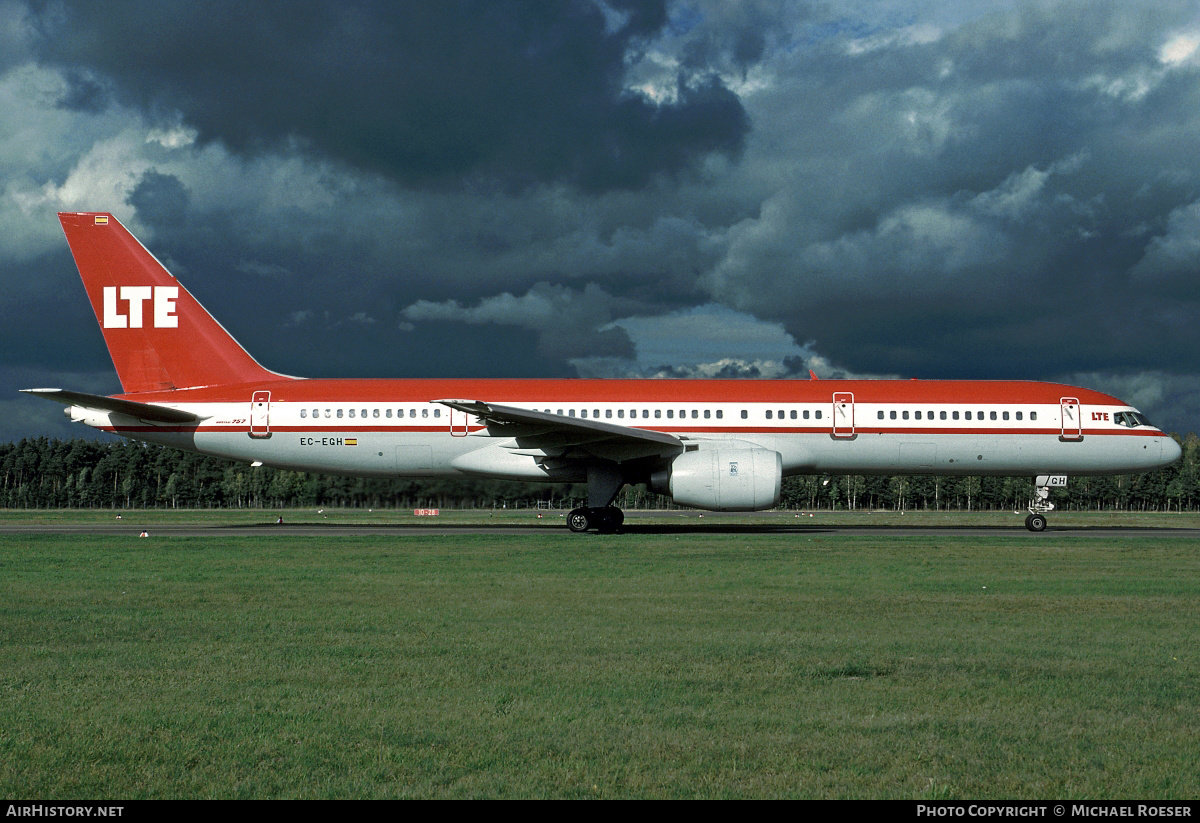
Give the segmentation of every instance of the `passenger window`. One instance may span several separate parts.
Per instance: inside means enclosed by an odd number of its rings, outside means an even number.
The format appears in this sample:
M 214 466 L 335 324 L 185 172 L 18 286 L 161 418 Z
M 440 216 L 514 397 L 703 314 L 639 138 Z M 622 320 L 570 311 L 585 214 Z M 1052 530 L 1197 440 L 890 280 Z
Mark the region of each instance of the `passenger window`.
M 957 421 L 960 417 L 960 413 L 957 411 L 953 411 L 952 414 L 952 419 Z
M 889 415 L 891 420 L 896 420 L 897 418 L 897 412 L 894 410 L 892 410 Z
M 907 420 L 909 419 L 909 412 L 905 409 L 902 413 L 902 419 Z
M 618 409 L 618 419 L 624 419 L 625 410 L 623 409 Z
M 877 417 L 880 421 L 881 420 L 885 419 L 885 414 L 883 410 L 879 410 L 877 413 Z
M 946 420 L 947 418 L 947 412 L 945 411 L 941 411 L 939 416 L 941 420 Z
M 791 410 L 789 415 L 791 420 L 792 419 L 797 419 L 797 411 L 793 409 L 794 410 Z
M 612 410 L 610 409 L 606 409 L 605 412 L 605 418 L 608 419 L 612 418 Z
M 661 409 L 655 409 L 654 412 L 654 418 L 656 419 L 660 419 L 661 417 Z
M 422 418 L 428 418 L 429 412 L 429 408 L 424 408 L 426 409 L 422 409 Z M 434 417 L 438 416 L 439 413 L 436 409 Z
M 669 409 L 666 411 L 666 415 L 668 419 L 673 419 L 674 415 L 674 411 L 673 409 Z
M 340 420 L 343 416 L 343 409 L 339 408 L 336 413 L 336 417 Z
M 1015 414 L 1015 418 L 1018 422 L 1023 420 L 1023 412 L 1019 411 L 1018 410 Z
M 918 410 L 917 412 L 916 410 L 914 416 L 916 420 L 921 420 L 922 418 L 922 412 Z
M 307 416 L 307 410 L 305 409 L 301 409 L 300 412 L 300 417 L 304 420 Z
M 804 410 L 803 413 L 803 419 L 807 420 L 810 419 L 810 410 Z
M 1002 413 L 1002 419 L 1006 421 L 1010 420 L 1009 419 L 1009 412 L 1006 411 Z
M 747 419 L 748 417 L 748 411 L 744 409 L 743 408 L 740 415 L 742 419 Z
M 997 420 L 997 412 L 993 411 L 991 412 L 990 413 L 990 419 L 993 421 Z
M 380 417 L 380 413 L 378 408 L 372 410 L 372 417 L 374 418 L 378 418 Z
M 698 419 L 699 415 L 699 414 L 698 410 L 693 409 L 691 415 L 693 420 L 694 419 Z
M 570 410 L 569 411 L 569 417 L 574 418 L 576 415 L 576 410 L 572 409 Z
M 821 419 L 822 417 L 822 411 L 818 409 L 815 413 L 815 418 L 817 419 Z
M 970 411 L 966 411 L 965 414 L 965 419 L 967 420 L 971 420 L 972 418 L 972 412 Z
M 1032 422 L 1037 420 L 1037 412 L 1035 411 L 1031 411 L 1030 414 L 1029 418 Z
M 723 417 L 723 411 L 719 409 L 716 412 L 716 418 L 718 419 L 722 419 Z
M 703 414 L 705 420 L 710 418 L 710 411 L 706 409 Z
M 353 419 L 355 416 L 355 410 L 353 409 L 349 409 L 349 418 Z
M 582 409 L 580 412 L 580 417 L 586 419 L 588 414 L 586 409 Z
M 392 418 L 392 410 L 389 408 L 385 410 L 385 416 L 388 420 Z
M 770 410 L 766 410 L 765 415 L 766 419 L 770 420 L 771 418 L 772 420 L 772 411 Z

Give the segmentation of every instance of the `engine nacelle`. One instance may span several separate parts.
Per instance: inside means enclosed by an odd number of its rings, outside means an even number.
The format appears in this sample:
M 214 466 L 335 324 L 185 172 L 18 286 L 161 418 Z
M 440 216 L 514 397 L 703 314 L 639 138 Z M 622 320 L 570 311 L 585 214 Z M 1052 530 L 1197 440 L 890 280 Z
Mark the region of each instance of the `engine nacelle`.
M 668 467 L 652 475 L 650 486 L 653 491 L 667 495 L 681 505 L 713 511 L 754 511 L 772 508 L 779 503 L 781 491 L 782 461 L 780 453 L 764 448 L 744 449 L 714 449 L 686 452 L 676 457 Z

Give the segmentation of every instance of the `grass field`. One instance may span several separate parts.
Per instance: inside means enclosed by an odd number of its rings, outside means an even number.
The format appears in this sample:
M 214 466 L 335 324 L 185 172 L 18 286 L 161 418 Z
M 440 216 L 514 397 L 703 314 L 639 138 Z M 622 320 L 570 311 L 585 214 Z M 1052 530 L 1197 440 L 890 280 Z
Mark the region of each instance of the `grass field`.
M 552 528 L 532 535 L 177 538 L 0 536 L 0 794 L 8 798 L 521 797 L 1195 798 L 1200 795 L 1200 547 L 1191 540 L 1014 534 L 1002 537 L 768 534 L 576 535 Z M 73 517 L 43 512 L 0 517 Z

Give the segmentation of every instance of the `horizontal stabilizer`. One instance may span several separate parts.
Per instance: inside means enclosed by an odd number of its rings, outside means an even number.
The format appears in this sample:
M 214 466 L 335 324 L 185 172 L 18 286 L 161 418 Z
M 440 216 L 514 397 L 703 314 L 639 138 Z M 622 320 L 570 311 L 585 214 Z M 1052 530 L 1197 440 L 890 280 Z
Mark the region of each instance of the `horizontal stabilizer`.
M 202 418 L 192 413 L 158 405 L 142 403 L 103 396 L 52 388 L 23 389 L 22 392 L 44 397 L 69 406 L 78 406 L 123 414 L 135 418 L 155 423 L 184 424 L 199 422 Z

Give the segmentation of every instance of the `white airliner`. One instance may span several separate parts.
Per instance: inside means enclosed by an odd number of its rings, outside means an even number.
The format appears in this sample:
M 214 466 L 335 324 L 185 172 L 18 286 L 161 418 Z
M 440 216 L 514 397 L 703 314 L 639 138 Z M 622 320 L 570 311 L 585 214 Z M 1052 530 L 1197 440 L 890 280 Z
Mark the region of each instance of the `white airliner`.
M 782 477 L 803 474 L 907 474 L 1036 476 L 1026 524 L 1033 532 L 1045 529 L 1050 486 L 1064 486 L 1068 475 L 1126 474 L 1166 467 L 1181 457 L 1181 447 L 1125 402 L 1097 391 L 1041 382 L 882 380 L 310 379 L 282 375 L 262 368 L 133 235 L 109 213 L 64 213 L 59 216 L 124 391 L 110 398 L 54 388 L 25 390 L 65 404 L 71 419 L 118 435 L 257 465 L 356 476 L 463 476 L 588 484 L 588 504 L 568 514 L 571 531 L 618 529 L 624 516 L 612 503 L 623 485 L 641 483 L 685 506 L 716 511 L 763 511 L 779 504 Z

